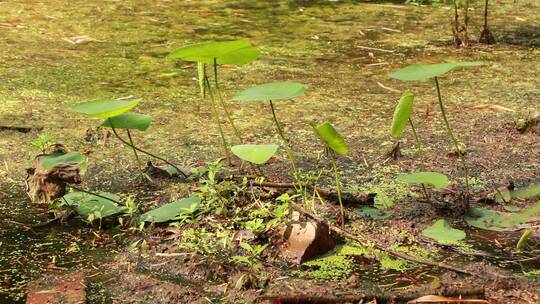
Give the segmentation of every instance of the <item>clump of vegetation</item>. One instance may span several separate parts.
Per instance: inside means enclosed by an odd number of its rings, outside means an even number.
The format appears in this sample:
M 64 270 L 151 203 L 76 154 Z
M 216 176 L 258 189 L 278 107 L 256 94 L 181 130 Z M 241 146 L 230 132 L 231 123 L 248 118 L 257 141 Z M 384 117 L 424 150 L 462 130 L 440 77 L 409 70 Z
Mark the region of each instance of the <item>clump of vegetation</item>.
M 453 70 L 461 68 L 472 67 L 477 67 L 484 64 L 481 62 L 455 62 L 453 63 L 423 64 L 414 64 L 401 69 L 390 74 L 390 77 L 404 81 L 416 81 L 421 80 L 434 79 L 437 96 L 443 120 L 447 129 L 448 135 L 452 142 L 455 150 L 461 162 L 463 172 L 465 180 L 465 199 L 469 200 L 469 172 L 466 164 L 464 152 L 463 152 L 460 144 L 451 127 L 447 116 L 446 109 L 442 100 L 440 87 L 438 78 L 443 75 Z

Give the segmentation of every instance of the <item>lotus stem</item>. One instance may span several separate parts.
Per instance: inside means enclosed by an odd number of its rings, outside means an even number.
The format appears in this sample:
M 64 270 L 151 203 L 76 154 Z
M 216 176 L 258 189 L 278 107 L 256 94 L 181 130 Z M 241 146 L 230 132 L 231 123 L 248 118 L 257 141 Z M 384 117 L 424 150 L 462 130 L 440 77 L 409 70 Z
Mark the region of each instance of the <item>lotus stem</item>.
M 228 164 L 231 165 L 231 161 L 227 142 L 224 134 L 223 129 L 219 120 L 219 116 L 214 96 L 211 89 L 209 80 L 207 76 L 205 76 L 205 82 L 208 89 L 208 93 L 210 97 L 210 99 L 212 114 L 216 123 L 222 140 L 222 144 L 225 155 L 228 161 Z
M 215 57 L 214 59 L 213 69 L 214 73 L 214 85 L 217 93 L 218 99 L 224 111 L 226 117 L 230 123 L 232 127 L 237 138 L 239 139 L 240 143 L 244 143 L 237 128 L 231 116 L 223 99 L 218 79 L 218 69 L 217 60 Z
M 421 142 L 413 122 L 411 118 L 408 119 L 408 120 L 412 130 L 414 137 L 416 146 L 418 150 L 419 155 L 422 159 L 423 155 L 423 151 Z M 425 185 L 423 184 L 421 184 L 423 191 L 425 197 L 427 201 L 431 201 L 429 193 Z
M 287 151 L 288 157 L 290 161 L 293 168 L 294 174 L 297 181 L 299 180 L 299 173 L 296 164 L 295 157 L 289 142 L 284 135 L 283 131 L 277 118 L 272 100 L 269 100 L 270 105 L 274 122 L 275 122 L 279 136 L 280 136 L 284 143 Z
M 416 129 L 411 118 L 408 119 L 414 136 L 415 142 L 416 145 L 420 156 L 421 158 L 423 155 L 423 151 L 421 142 L 418 135 L 416 131 Z
M 469 196 L 469 183 L 468 168 L 467 168 L 464 155 L 459 145 L 459 143 L 453 132 L 448 120 L 446 112 L 444 105 L 442 101 L 438 77 L 434 77 L 435 81 L 438 100 L 442 115 L 445 124 L 449 135 L 454 145 L 456 151 L 461 162 L 464 175 L 466 188 L 465 189 L 465 197 L 468 198 Z
M 138 164 L 139 171 L 140 170 L 142 170 L 142 164 L 140 160 L 136 149 L 132 147 L 134 147 L 135 146 L 132 138 L 131 133 L 129 129 L 126 129 L 126 132 L 130 143 L 135 157 Z
M 92 195 L 118 204 L 122 205 L 122 203 L 118 201 L 105 196 L 99 194 L 91 191 L 86 190 L 70 184 L 68 184 L 68 188 L 69 187 L 76 190 L 80 192 L 84 192 L 84 193 Z
M 133 145 L 121 137 L 119 135 L 113 125 L 112 121 L 109 118 L 109 122 L 111 126 L 113 133 L 116 137 L 118 139 L 123 143 L 128 146 L 137 151 L 162 161 L 169 165 L 175 169 L 182 175 L 186 178 L 188 177 L 182 170 L 172 163 L 163 158 L 137 147 Z
M 337 166 L 336 156 L 335 156 L 334 152 L 331 152 L 332 156 L 332 164 L 334 173 L 336 188 L 339 203 L 340 207 L 340 220 L 342 228 L 344 227 L 344 223 L 345 219 L 344 210 L 342 199 L 341 186 L 339 172 Z

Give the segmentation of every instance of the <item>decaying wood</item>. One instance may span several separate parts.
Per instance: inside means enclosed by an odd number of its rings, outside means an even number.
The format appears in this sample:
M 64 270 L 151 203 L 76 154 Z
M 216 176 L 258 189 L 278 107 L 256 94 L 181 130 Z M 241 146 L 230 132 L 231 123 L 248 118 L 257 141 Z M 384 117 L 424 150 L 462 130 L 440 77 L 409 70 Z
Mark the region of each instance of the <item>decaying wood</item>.
M 326 304 L 341 303 L 362 303 L 362 301 L 370 301 L 375 300 L 379 303 L 405 302 L 413 300 L 427 294 L 442 294 L 448 297 L 456 297 L 481 299 L 485 298 L 485 291 L 483 287 L 474 286 L 468 287 L 456 287 L 458 286 L 444 289 L 416 290 L 393 293 L 387 293 L 382 291 L 379 293 L 365 293 L 329 296 L 311 295 L 307 294 L 291 295 L 268 295 L 260 297 L 260 300 L 283 304 L 290 303 Z M 475 300 L 479 303 L 485 303 L 485 300 Z M 466 304 L 466 299 L 462 301 Z
M 318 217 L 306 211 L 300 206 L 294 205 L 293 208 L 299 212 L 319 222 L 327 224 L 331 231 L 333 231 L 344 237 L 348 238 L 357 242 L 363 246 L 372 246 L 376 249 L 384 252 L 392 256 L 420 264 L 431 266 L 448 270 L 458 273 L 464 274 L 475 277 L 485 278 L 485 274 L 470 271 L 459 267 L 454 265 L 432 261 L 420 259 L 401 252 L 394 251 L 384 246 L 379 244 L 375 240 L 370 240 L 370 244 L 368 244 L 363 240 L 357 236 L 345 230 L 333 225 Z M 510 278 L 502 275 L 496 275 L 500 278 Z

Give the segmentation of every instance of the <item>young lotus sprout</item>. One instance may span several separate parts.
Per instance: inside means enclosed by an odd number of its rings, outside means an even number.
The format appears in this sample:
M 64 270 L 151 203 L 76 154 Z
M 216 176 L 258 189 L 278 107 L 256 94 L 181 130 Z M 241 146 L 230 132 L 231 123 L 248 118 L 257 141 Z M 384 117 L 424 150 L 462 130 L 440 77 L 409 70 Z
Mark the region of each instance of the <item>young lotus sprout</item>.
M 459 157 L 463 169 L 466 187 L 465 190 L 465 197 L 469 198 L 469 182 L 468 169 L 466 165 L 464 154 L 455 135 L 454 134 L 447 117 L 447 114 L 442 100 L 441 95 L 438 77 L 439 77 L 453 70 L 468 67 L 476 67 L 484 64 L 482 62 L 454 62 L 450 63 L 428 64 L 417 64 L 411 65 L 389 74 L 390 77 L 396 79 L 404 81 L 410 81 L 425 80 L 433 78 L 434 80 L 439 104 L 444 122 L 449 136 Z
M 395 109 L 392 122 L 391 131 L 391 136 L 397 139 L 398 141 L 395 149 L 399 150 L 399 139 L 403 131 L 407 124 L 409 124 L 413 133 L 415 141 L 420 157 L 422 157 L 422 146 L 411 117 L 413 109 L 413 104 L 415 95 L 411 92 L 407 91 L 402 94 L 402 95 Z M 426 188 L 423 183 L 422 186 L 426 199 L 430 199 Z
M 340 207 L 340 221 L 342 228 L 344 225 L 345 217 L 343 204 L 342 199 L 342 192 L 338 168 L 337 167 L 336 154 L 341 155 L 347 155 L 349 148 L 341 134 L 329 123 L 325 122 L 325 123 L 318 125 L 311 123 L 310 124 L 318 138 L 324 143 L 326 152 L 331 155 L 333 169 L 335 178 L 336 190 L 338 195 L 338 199 Z
M 402 95 L 396 107 L 394 112 L 393 117 L 391 128 L 391 136 L 399 140 L 403 131 L 407 124 L 410 125 L 415 139 L 416 145 L 421 155 L 422 149 L 421 143 L 412 120 L 411 116 L 413 109 L 413 105 L 415 94 L 406 90 Z
M 213 115 L 219 130 L 225 154 L 229 155 L 228 147 L 223 130 L 219 121 L 219 115 L 216 103 L 216 96 L 236 136 L 241 143 L 243 142 L 240 133 L 233 120 L 223 98 L 219 80 L 218 66 L 223 64 L 232 65 L 245 65 L 259 58 L 260 51 L 252 46 L 250 42 L 245 40 L 238 40 L 236 41 L 210 42 L 188 45 L 177 49 L 170 53 L 167 57 L 171 59 L 178 59 L 193 62 L 197 62 L 199 85 L 202 99 L 205 99 L 207 92 L 209 96 Z M 212 66 L 214 87 L 212 87 L 206 71 L 206 65 Z
M 274 82 L 255 86 L 240 92 L 233 97 L 234 100 L 246 102 L 269 102 L 271 113 L 279 135 L 284 143 L 292 167 L 295 175 L 295 179 L 299 180 L 299 173 L 296 164 L 295 158 L 289 141 L 285 136 L 282 127 L 276 115 L 275 107 L 273 102 L 279 100 L 286 100 L 305 95 L 304 94 L 305 87 L 303 84 L 294 82 Z
M 100 118 L 104 119 L 101 126 L 108 127 L 112 129 L 114 135 L 123 143 L 132 148 L 140 170 L 142 165 L 138 156 L 137 152 L 143 153 L 160 160 L 166 163 L 173 168 L 180 174 L 187 177 L 185 173 L 175 165 L 168 161 L 136 146 L 134 144 L 130 131 L 134 129 L 142 131 L 147 130 L 151 122 L 151 117 L 147 115 L 131 112 L 127 112 L 139 104 L 141 100 L 97 100 L 93 101 L 89 101 L 78 104 L 72 107 L 73 111 L 96 118 Z M 129 142 L 123 138 L 118 134 L 117 129 L 125 129 L 128 137 Z

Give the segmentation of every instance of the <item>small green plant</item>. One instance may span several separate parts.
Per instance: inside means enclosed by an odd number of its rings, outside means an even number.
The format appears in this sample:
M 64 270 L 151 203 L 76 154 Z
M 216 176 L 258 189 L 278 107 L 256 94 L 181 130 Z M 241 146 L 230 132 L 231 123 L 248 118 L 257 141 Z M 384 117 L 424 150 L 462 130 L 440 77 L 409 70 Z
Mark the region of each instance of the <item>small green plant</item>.
M 176 49 L 168 55 L 168 59 L 178 59 L 193 62 L 197 62 L 197 66 L 201 98 L 204 100 L 207 94 L 210 98 L 211 108 L 217 126 L 220 133 L 225 154 L 228 158 L 229 154 L 228 146 L 223 129 L 219 120 L 219 114 L 216 101 L 216 96 L 238 140 L 242 143 L 243 141 L 225 102 L 219 82 L 218 66 L 223 64 L 234 65 L 242 65 L 250 63 L 255 60 L 260 56 L 260 51 L 252 46 L 250 42 L 245 40 L 238 40 L 234 41 L 210 42 L 189 45 Z M 211 65 L 213 72 L 213 76 L 214 84 L 212 88 L 206 69 L 206 65 Z
M 274 82 L 259 85 L 249 88 L 240 92 L 234 96 L 234 100 L 245 102 L 269 102 L 272 115 L 277 131 L 283 142 L 286 148 L 287 152 L 294 174 L 296 180 L 298 181 L 299 177 L 299 172 L 296 164 L 295 157 L 290 142 L 285 136 L 280 123 L 277 117 L 273 101 L 280 100 L 286 100 L 305 95 L 304 94 L 305 86 L 302 84 L 294 82 Z
M 237 199 L 237 195 L 244 189 L 231 180 L 218 180 L 218 174 L 222 168 L 222 162 L 219 160 L 208 164 L 199 174 L 201 175 L 200 183 L 195 192 L 195 195 L 201 198 L 201 205 L 199 209 L 201 213 L 205 214 L 209 213 L 213 213 L 226 215 L 231 208 L 235 206 Z
M 467 200 L 470 194 L 468 169 L 466 163 L 464 154 L 448 120 L 446 110 L 442 100 L 439 82 L 438 78 L 443 75 L 453 70 L 468 67 L 476 67 L 484 64 L 481 62 L 455 62 L 453 63 L 423 64 L 413 64 L 392 73 L 389 76 L 396 79 L 404 81 L 412 81 L 425 80 L 433 78 L 434 79 L 438 100 L 442 115 L 447 131 L 461 162 L 465 180 L 465 196 Z
M 349 149 L 343 137 L 331 124 L 326 122 L 317 126 L 312 123 L 310 124 L 315 133 L 318 137 L 325 145 L 325 150 L 327 154 L 331 156 L 332 162 L 332 166 L 334 173 L 337 194 L 340 207 L 340 221 L 342 226 L 344 226 L 345 217 L 343 204 L 342 199 L 342 189 L 340 181 L 339 172 L 337 167 L 336 154 L 341 155 L 345 155 L 348 153 Z
M 55 145 L 57 141 L 56 137 L 47 133 L 43 133 L 43 134 L 38 135 L 38 137 L 31 142 L 31 146 L 39 151 L 44 154 L 45 153 L 51 149 Z
M 147 130 L 151 122 L 151 117 L 143 114 L 128 112 L 139 104 L 141 100 L 97 100 L 80 103 L 71 108 L 73 111 L 96 118 L 106 119 L 102 122 L 102 126 L 111 128 L 116 138 L 132 149 L 141 170 L 142 165 L 138 156 L 137 151 L 162 161 L 175 169 L 180 174 L 187 178 L 186 173 L 175 165 L 167 160 L 138 147 L 134 145 L 130 130 L 135 129 L 142 131 Z M 117 133 L 117 128 L 126 130 L 129 140 L 128 142 Z
M 268 244 L 261 245 L 259 244 L 253 245 L 253 246 L 245 242 L 242 242 L 238 245 L 245 250 L 249 254 L 246 256 L 233 256 L 232 258 L 236 263 L 243 264 L 251 268 L 256 269 L 261 267 L 259 260 L 261 253 L 267 248 Z

